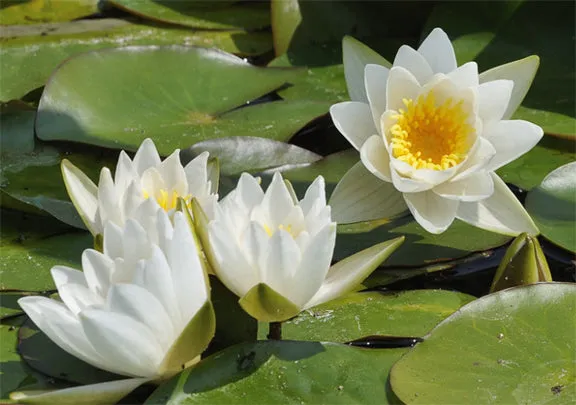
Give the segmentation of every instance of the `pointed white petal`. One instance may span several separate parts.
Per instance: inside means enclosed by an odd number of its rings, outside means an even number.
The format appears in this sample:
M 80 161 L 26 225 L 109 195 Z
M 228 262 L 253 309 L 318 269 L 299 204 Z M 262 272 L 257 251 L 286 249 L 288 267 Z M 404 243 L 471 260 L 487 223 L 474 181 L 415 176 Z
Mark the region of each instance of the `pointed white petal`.
M 380 133 L 381 129 L 380 123 L 382 115 L 387 109 L 386 104 L 387 84 L 389 72 L 389 69 L 380 65 L 368 64 L 365 69 L 365 76 L 366 90 L 375 127 Z
M 242 238 L 242 249 L 246 252 L 244 256 L 249 263 L 255 273 L 261 275 L 266 267 L 267 256 L 269 248 L 270 237 L 261 224 L 255 221 L 251 221 Z M 262 277 L 258 276 L 259 280 L 262 280 Z
M 431 233 L 436 234 L 444 232 L 451 224 L 455 218 L 457 209 L 459 205 L 459 201 L 442 198 L 431 191 L 416 193 L 405 193 L 404 197 L 407 205 L 417 222 L 426 230 Z
M 365 79 L 364 81 L 365 66 L 369 64 L 377 64 L 388 68 L 392 65 L 388 61 L 370 48 L 359 41 L 349 36 L 345 36 L 342 41 L 343 59 L 345 77 L 349 96 L 352 101 L 359 101 L 365 103 L 369 102 L 365 90 Z
M 363 163 L 368 171 L 383 181 L 391 182 L 390 163 L 390 157 L 381 136 L 374 135 L 365 142 L 360 151 L 361 162 Z
M 406 45 L 402 45 L 399 49 L 394 59 L 393 66 L 402 67 L 410 71 L 420 84 L 423 85 L 430 80 L 434 73 L 429 64 L 421 53 Z
M 488 172 L 482 171 L 470 175 L 464 179 L 446 182 L 434 188 L 433 191 L 440 196 L 445 198 L 467 202 L 482 200 L 491 196 L 494 191 L 494 186 L 492 178 Z
M 155 167 L 151 167 L 144 172 L 141 177 L 142 188 L 146 198 L 155 199 L 159 201 L 163 199 L 162 191 L 167 192 L 169 191 L 160 171 Z
M 10 398 L 17 403 L 28 404 L 42 404 L 51 405 L 55 404 L 64 405 L 94 405 L 115 404 L 138 387 L 150 381 L 150 378 L 133 378 L 75 387 L 58 390 L 50 391 L 18 391 L 10 393 Z
M 90 232 L 94 235 L 102 233 L 101 224 L 96 222 L 96 214 L 98 207 L 98 202 L 97 198 L 98 188 L 82 171 L 66 159 L 63 159 L 61 163 L 61 169 L 65 185 L 70 198 L 79 214 Z
M 527 121 L 521 120 L 512 120 L 510 121 L 500 121 L 486 128 L 484 132 L 484 137 L 492 144 L 496 151 L 496 154 L 487 166 L 486 170 L 493 171 L 518 158 L 530 150 L 539 142 L 543 135 L 543 131 L 541 127 Z
M 110 311 L 128 316 L 145 325 L 149 328 L 162 348 L 165 353 L 177 337 L 180 331 L 176 331 L 170 317 L 166 312 L 163 306 L 154 295 L 142 287 L 132 284 L 124 284 L 120 283 L 113 286 L 110 290 L 107 303 Z
M 326 302 L 336 298 L 352 290 L 362 282 L 373 271 L 385 260 L 389 257 L 404 240 L 404 236 L 375 245 L 351 256 L 350 256 L 331 267 L 324 282 L 319 290 L 305 306 L 306 309 Z
M 105 224 L 108 220 L 120 225 L 122 224 L 124 219 L 122 214 L 119 209 L 119 196 L 117 195 L 111 173 L 109 169 L 105 167 L 101 170 L 98 187 L 98 206 L 99 214 L 103 224 Z
M 122 240 L 124 245 L 124 253 L 123 257 L 126 263 L 130 265 L 135 264 L 139 259 L 148 258 L 151 252 L 151 246 L 150 239 L 148 235 L 149 231 L 143 228 L 141 224 L 130 218 L 126 222 L 123 231 L 123 236 Z
M 135 169 L 132 161 L 124 151 L 121 151 L 119 157 L 115 172 L 114 178 L 114 182 L 118 190 L 123 190 L 127 189 L 130 184 L 135 181 L 139 180 L 139 177 Z
M 163 179 L 167 191 L 170 193 L 174 191 L 181 196 L 186 196 L 188 193 L 188 183 L 186 174 L 180 160 L 180 150 L 178 148 L 158 166 L 158 170 Z
M 330 113 L 335 126 L 340 132 L 352 145 L 355 149 L 359 150 L 363 144 L 369 137 L 378 133 L 373 120 L 372 113 L 368 104 L 357 102 L 343 102 L 331 106 Z
M 533 235 L 539 235 L 539 230 L 531 218 L 522 205 L 501 179 L 495 173 L 491 173 L 494 184 L 494 192 L 490 198 L 477 202 L 465 202 L 461 203 L 458 209 L 457 216 L 461 220 L 474 226 L 494 232 L 508 235 L 515 236 L 523 232 Z
M 442 73 L 446 74 L 457 68 L 457 64 L 454 49 L 446 33 L 441 28 L 434 28 L 431 32 L 418 48 L 418 52 L 422 54 L 428 62 L 434 73 Z
M 134 157 L 133 163 L 137 173 L 141 176 L 148 169 L 152 167 L 158 166 L 161 162 L 161 160 L 153 141 L 147 137 L 143 142 L 136 153 Z
M 465 87 L 478 86 L 479 82 L 478 67 L 476 62 L 469 62 L 465 64 L 448 73 L 447 76 L 453 83 L 460 87 Z
M 291 295 L 290 300 L 297 305 L 304 307 L 318 291 L 323 283 L 329 270 L 333 255 L 336 237 L 336 224 L 332 223 L 327 225 L 314 236 L 303 253 L 301 262 L 293 278 L 292 284 L 299 287 L 294 289 L 294 293 Z
M 266 191 L 261 205 L 263 209 L 267 214 L 271 222 L 270 226 L 275 228 L 280 224 L 294 205 L 293 199 L 284 182 L 280 173 L 276 172 L 271 183 Z
M 210 192 L 207 181 L 209 181 L 207 169 L 209 153 L 205 151 L 203 152 L 188 163 L 184 168 L 185 173 L 188 185 L 188 192 L 195 196 L 204 196 L 205 194 Z
M 104 242 L 103 251 L 105 255 L 113 259 L 119 257 L 123 257 L 123 246 L 122 235 L 123 237 L 122 229 L 118 225 L 108 222 L 104 228 Z
M 411 72 L 401 67 L 394 67 L 390 70 L 386 92 L 386 105 L 388 110 L 397 110 L 406 108 L 403 100 L 408 99 L 415 100 L 418 96 L 421 89 L 421 86 Z
M 105 297 L 110 287 L 111 280 L 111 276 L 114 271 L 114 262 L 110 257 L 92 249 L 86 249 L 82 255 L 82 266 L 86 280 L 88 286 L 93 293 Z
M 478 105 L 479 107 L 478 114 L 481 119 L 486 122 L 497 121 L 501 120 L 507 109 L 513 89 L 514 83 L 510 80 L 496 80 L 483 83 L 478 87 Z
M 86 286 L 78 284 L 64 284 L 58 291 L 60 298 L 68 308 L 74 315 L 78 315 L 83 310 L 91 306 L 97 306 L 99 307 L 103 306 L 105 302 L 102 296 L 96 294 L 86 287 Z
M 154 335 L 150 329 L 140 322 L 124 314 L 96 309 L 87 309 L 80 314 L 80 321 L 88 339 L 96 351 L 106 358 L 108 362 L 121 365 L 125 375 L 144 377 L 151 377 L 155 375 L 164 355 L 162 348 L 156 340 Z
M 300 285 L 295 282 L 294 277 L 295 272 L 301 261 L 301 253 L 296 243 L 290 234 L 281 229 L 275 232 L 271 237 L 267 254 L 266 267 L 262 271 L 261 278 L 263 282 L 280 294 L 287 298 L 294 303 L 293 297 L 298 297 L 298 293 L 297 289 L 300 289 Z
M 304 198 L 300 202 L 300 207 L 302 211 L 305 216 L 311 211 L 313 206 L 317 205 L 321 207 L 326 205 L 325 182 L 324 178 L 322 176 L 318 176 L 308 188 L 306 191 Z
M 372 175 L 364 166 L 363 162 L 359 162 L 349 170 L 340 181 L 336 187 L 330 199 L 329 204 L 332 208 L 332 216 L 333 220 L 339 223 L 351 223 L 376 219 L 393 217 L 401 213 L 407 209 L 401 193 L 397 191 L 391 183 L 385 182 Z
M 258 181 L 254 177 L 247 173 L 242 173 L 238 182 L 236 190 L 236 194 L 238 198 L 242 203 L 248 210 L 252 209 L 254 206 L 261 203 L 264 197 L 264 193 Z
M 120 208 L 123 213 L 125 218 L 133 216 L 135 212 L 138 208 L 145 200 L 143 191 L 139 180 L 131 183 L 128 186 L 124 191 L 124 193 L 120 201 Z
M 493 68 L 480 74 L 480 83 L 484 83 L 496 80 L 505 79 L 514 81 L 514 85 L 510 101 L 502 119 L 509 119 L 521 104 L 531 85 L 539 65 L 539 56 L 533 55 L 528 57 Z
M 87 286 L 85 276 L 83 272 L 66 266 L 57 265 L 51 268 L 51 274 L 57 289 L 61 286 L 65 284 L 73 283 Z

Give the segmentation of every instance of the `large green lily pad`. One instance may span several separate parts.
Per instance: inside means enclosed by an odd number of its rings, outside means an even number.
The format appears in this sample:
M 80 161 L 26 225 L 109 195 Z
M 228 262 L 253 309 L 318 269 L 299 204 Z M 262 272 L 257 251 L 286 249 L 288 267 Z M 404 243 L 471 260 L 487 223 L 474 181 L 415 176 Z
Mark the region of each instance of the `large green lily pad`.
M 91 52 L 73 58 L 59 68 L 47 85 L 39 105 L 36 126 L 37 135 L 44 140 L 67 140 L 109 147 L 136 150 L 144 138 L 153 138 L 161 154 L 168 155 L 176 148 L 189 146 L 197 141 L 234 135 L 250 135 L 284 141 L 311 120 L 327 112 L 329 105 L 325 103 L 275 101 L 242 108 L 236 108 L 275 89 L 300 74 L 298 70 L 255 67 L 234 56 L 217 50 L 191 47 L 172 46 L 168 47 L 131 47 Z
M 399 403 L 387 386 L 388 371 L 407 349 L 394 349 L 378 350 L 357 348 L 339 344 L 290 341 L 262 341 L 235 346 L 213 355 L 159 387 L 145 404 L 215 404 L 313 403 L 348 404 L 352 403 L 375 404 Z
M 223 2 L 219 1 L 209 7 L 198 6 L 197 1 L 163 0 L 109 0 L 109 3 L 135 15 L 156 21 L 181 25 L 201 29 L 216 29 L 220 30 L 239 29 L 254 30 L 270 25 L 270 13 L 268 4 L 256 2 L 239 4 L 218 4 Z
M 576 285 L 567 283 L 543 283 L 508 289 L 483 297 L 463 307 L 432 330 L 423 343 L 419 343 L 394 366 L 391 373 L 392 388 L 403 402 L 413 404 L 452 403 L 531 404 L 565 404 L 573 402 L 576 385 L 576 330 L 574 326 L 576 307 Z
M 543 7 L 541 3 L 529 1 L 517 2 L 510 1 L 496 3 L 474 2 L 450 2 L 438 4 L 426 24 L 425 35 L 434 27 L 442 27 L 454 41 L 455 50 L 460 64 L 472 59 L 477 61 L 481 71 L 534 54 L 541 58 L 540 67 L 531 89 L 514 118 L 525 119 L 542 126 L 546 133 L 574 138 L 576 134 L 576 122 L 574 115 L 575 62 L 574 58 L 564 56 L 574 54 L 575 27 L 573 21 L 575 6 L 573 2 L 558 2 L 550 3 Z M 529 35 L 530 32 L 546 33 L 544 35 Z
M 576 252 L 576 161 L 562 166 L 551 172 L 542 182 L 539 186 L 529 192 L 526 201 L 526 208 L 540 229 L 543 236 L 567 250 Z
M 74 19 L 90 15 L 98 12 L 98 0 L 3 0 L 0 10 L 0 24 L 5 25 L 36 24 L 50 22 L 68 21 Z
M 92 246 L 93 240 L 89 233 L 75 230 L 52 218 L 25 214 L 15 211 L 1 209 L 2 232 L 0 242 L 0 271 L 2 275 L 0 282 L 0 290 L 10 289 L 43 291 L 53 289 L 54 285 L 50 272 L 51 267 L 55 265 L 66 265 L 80 269 L 81 254 L 83 250 Z
M 453 313 L 463 305 L 475 299 L 474 297 L 463 293 L 439 290 L 415 290 L 400 292 L 365 292 L 353 293 L 341 298 L 304 311 L 296 317 L 282 324 L 282 339 L 341 342 L 346 342 L 369 336 L 378 335 L 417 337 L 423 336 L 441 321 Z M 259 332 L 260 338 L 266 338 L 267 328 L 263 326 Z
M 55 24 L 45 24 L 29 27 L 13 27 L 3 28 L 0 38 L 0 68 L 2 72 L 0 79 L 0 100 L 5 101 L 20 98 L 30 91 L 45 84 L 53 70 L 62 62 L 75 54 L 99 49 L 119 47 L 131 45 L 167 45 L 178 44 L 214 47 L 239 55 L 257 55 L 272 49 L 271 34 L 263 32 L 248 33 L 244 31 L 196 31 L 175 27 L 170 29 L 156 25 L 143 25 L 115 19 L 97 19 Z

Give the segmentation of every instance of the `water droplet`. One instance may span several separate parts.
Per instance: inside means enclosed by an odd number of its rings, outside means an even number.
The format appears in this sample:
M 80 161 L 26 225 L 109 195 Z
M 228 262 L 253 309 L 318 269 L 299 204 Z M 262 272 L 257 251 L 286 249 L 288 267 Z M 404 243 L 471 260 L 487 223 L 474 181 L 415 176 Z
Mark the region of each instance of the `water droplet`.
M 340 385 L 336 388 L 340 391 L 341 391 L 345 388 L 341 385 Z
M 504 338 L 504 334 L 503 333 L 499 333 L 497 336 L 497 338 L 501 340 L 502 339 Z

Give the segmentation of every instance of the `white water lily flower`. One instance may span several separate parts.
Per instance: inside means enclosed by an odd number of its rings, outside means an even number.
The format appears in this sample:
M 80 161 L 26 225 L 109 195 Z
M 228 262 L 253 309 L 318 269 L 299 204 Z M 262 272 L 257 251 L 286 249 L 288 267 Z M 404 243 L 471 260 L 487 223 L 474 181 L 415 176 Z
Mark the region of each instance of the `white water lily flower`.
M 175 212 L 172 223 L 167 212 L 148 202 L 148 209 L 139 211 L 148 218 L 148 227 L 144 227 L 135 219 L 129 218 L 122 229 L 109 221 L 104 228 L 104 254 L 92 249 L 85 250 L 82 256 L 83 272 L 64 266 L 54 266 L 51 271 L 61 300 L 37 296 L 20 298 L 19 304 L 36 325 L 63 350 L 94 366 L 107 371 L 135 378 L 79 388 L 69 392 L 57 391 L 54 395 L 81 395 L 83 391 L 97 396 L 99 391 L 103 396 L 116 393 L 119 398 L 144 382 L 164 380 L 182 370 L 183 366 L 195 362 L 213 337 L 215 329 L 215 314 L 210 300 L 207 277 L 202 267 L 198 249 L 189 221 L 182 212 Z M 26 402 L 27 395 L 16 394 L 15 398 Z M 56 397 L 48 396 L 48 402 Z
M 394 216 L 408 208 L 418 223 L 430 233 L 442 233 L 457 218 L 478 227 L 505 234 L 515 235 L 524 232 L 537 235 L 538 229 L 517 199 L 494 171 L 521 156 L 537 144 L 544 133 L 540 127 L 524 120 L 508 120 L 525 95 L 537 68 L 538 58 L 534 57 L 498 67 L 479 76 L 475 61 L 457 67 L 453 46 L 444 32 L 437 28 L 432 31 L 417 50 L 404 45 L 400 48 L 391 68 L 376 64 L 363 64 L 376 58 L 350 40 L 344 40 L 344 61 L 350 93 L 359 100 L 332 105 L 330 112 L 336 127 L 360 153 L 361 161 L 346 174 L 336 188 L 330 201 L 337 221 L 346 223 Z M 362 70 L 364 90 L 358 88 L 360 66 Z
M 372 247 L 330 267 L 336 238 L 336 223 L 331 220 L 331 208 L 326 205 L 324 180 L 320 176 L 311 184 L 302 200 L 298 201 L 289 183 L 285 183 L 278 172 L 265 193 L 257 180 L 245 172 L 241 177 L 236 188 L 219 203 L 215 204 L 213 219 L 209 222 L 194 203 L 195 215 L 209 260 L 216 274 L 227 287 L 240 298 L 239 304 L 251 315 L 261 321 L 272 322 L 283 321 L 296 315 L 302 310 L 335 298 L 353 289 L 402 243 L 402 237 Z
M 79 169 L 66 159 L 62 161 L 61 168 L 66 187 L 72 201 L 89 231 L 95 236 L 102 233 L 105 222 L 110 221 L 121 227 L 142 202 L 150 198 L 155 199 L 162 208 L 169 212 L 173 212 L 180 197 L 189 202 L 195 197 L 203 207 L 209 207 L 212 201 L 217 199 L 218 174 L 216 170 L 209 170 L 208 152 L 202 153 L 183 167 L 180 160 L 178 148 L 169 157 L 162 161 L 152 140 L 147 139 L 141 144 L 132 161 L 124 151 L 120 152 L 114 178 L 108 168 L 101 169 L 98 187 Z

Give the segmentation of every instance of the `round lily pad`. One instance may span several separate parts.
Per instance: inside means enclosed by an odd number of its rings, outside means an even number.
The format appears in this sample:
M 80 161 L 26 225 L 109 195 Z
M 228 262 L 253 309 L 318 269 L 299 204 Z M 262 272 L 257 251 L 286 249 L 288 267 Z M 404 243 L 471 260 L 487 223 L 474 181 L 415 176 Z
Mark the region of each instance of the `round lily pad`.
M 392 388 L 401 400 L 410 404 L 490 403 L 495 404 L 565 404 L 573 402 L 576 385 L 576 330 L 573 326 L 576 309 L 576 285 L 571 283 L 542 283 L 508 289 L 483 297 L 463 307 L 436 327 L 393 367 L 391 374 Z

